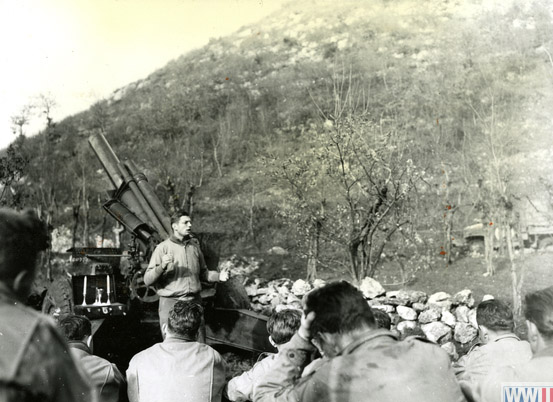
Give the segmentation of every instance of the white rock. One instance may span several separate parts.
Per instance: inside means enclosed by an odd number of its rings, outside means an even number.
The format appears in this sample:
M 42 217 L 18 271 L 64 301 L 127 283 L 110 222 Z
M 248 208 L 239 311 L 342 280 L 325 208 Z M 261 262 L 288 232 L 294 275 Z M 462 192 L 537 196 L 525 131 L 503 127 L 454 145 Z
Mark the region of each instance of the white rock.
M 253 283 L 244 287 L 248 296 L 256 296 L 258 291 L 258 287 L 257 284 Z
M 465 305 L 469 307 L 469 308 L 473 306 L 475 302 L 473 297 L 472 296 L 472 291 L 469 289 L 465 289 L 455 294 L 453 298 L 453 304 L 458 305 Z
M 476 317 L 476 310 L 474 309 L 468 311 L 468 321 L 470 325 L 477 329 L 478 327 L 478 325 Z
M 422 325 L 421 328 L 426 336 L 428 340 L 438 343 L 445 343 L 451 340 L 452 333 L 452 329 L 444 323 L 440 322 L 433 322 L 426 324 Z
M 460 343 L 465 344 L 472 341 L 477 336 L 478 332 L 476 328 L 469 324 L 460 322 L 455 327 L 454 339 Z
M 385 290 L 379 282 L 369 277 L 365 277 L 361 283 L 360 289 L 363 294 L 365 298 L 371 299 L 381 295 L 385 294 Z
M 443 292 L 437 292 L 430 296 L 428 300 L 427 305 L 430 307 L 434 307 L 438 308 L 442 311 L 446 311 L 450 309 L 452 304 L 451 297 L 452 296 L 447 293 Z
M 324 280 L 320 279 L 315 279 L 313 282 L 313 287 L 315 288 L 319 288 L 327 284 L 326 283 Z
M 412 306 L 413 309 L 419 313 L 425 310 L 426 309 L 426 305 L 423 303 L 413 303 Z
M 495 299 L 493 295 L 491 295 L 487 294 L 483 296 L 482 301 L 494 300 Z
M 398 314 L 402 319 L 407 320 L 413 321 L 417 319 L 417 315 L 416 311 L 409 307 L 399 305 L 401 306 L 396 306 L 396 310 Z
M 457 321 L 455 317 L 452 313 L 448 311 L 444 311 L 442 314 L 441 319 L 441 321 L 451 327 L 455 327 Z
M 416 328 L 417 324 L 415 321 L 402 321 L 398 323 L 396 327 L 396 330 L 402 335 L 408 330 L 412 330 Z
M 451 295 L 445 292 L 437 292 L 433 294 L 428 298 L 428 304 L 433 303 L 440 302 L 444 301 L 451 300 Z
M 441 311 L 438 309 L 434 308 L 430 308 L 430 309 L 424 311 L 419 314 L 419 321 L 421 324 L 425 324 L 438 321 L 440 319 L 441 315 Z
M 387 313 L 393 313 L 395 309 L 394 308 L 393 306 L 387 305 L 375 305 L 371 306 L 372 309 L 376 309 L 381 310 Z
M 470 310 L 467 306 L 461 305 L 455 309 L 455 316 L 457 321 L 467 323 L 469 322 L 468 315 L 468 314 Z
M 302 279 L 299 279 L 293 283 L 291 290 L 292 293 L 297 296 L 302 296 L 306 294 L 312 289 L 310 284 Z
M 275 255 L 288 255 L 288 250 L 287 252 L 284 248 L 277 246 L 275 246 L 273 247 L 267 251 L 268 254 Z

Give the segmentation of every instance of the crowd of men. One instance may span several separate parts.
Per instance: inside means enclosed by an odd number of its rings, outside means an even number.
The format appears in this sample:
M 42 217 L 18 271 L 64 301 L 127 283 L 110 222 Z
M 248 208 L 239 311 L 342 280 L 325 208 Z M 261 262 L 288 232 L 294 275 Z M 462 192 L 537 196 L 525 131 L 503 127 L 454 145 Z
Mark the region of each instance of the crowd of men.
M 263 356 L 252 369 L 228 381 L 225 361 L 216 350 L 202 342 L 203 309 L 197 296 L 200 290 L 198 277 L 219 281 L 228 279 L 228 274 L 207 271 L 199 247 L 190 237 L 190 217 L 182 215 L 173 221 L 174 236 L 154 253 L 149 269 L 148 280 L 158 288 L 166 299 L 160 307 L 160 321 L 164 337 L 163 341 L 135 355 L 130 362 L 125 376 L 111 363 L 93 354 L 91 347 L 91 324 L 85 316 L 68 316 L 60 320 L 57 329 L 50 319 L 23 305 L 33 282 L 37 254 L 47 247 L 46 232 L 35 214 L 0 209 L 0 372 L 0 401 L 125 401 L 138 402 L 301 401 L 325 402 L 400 401 L 406 400 L 426 402 L 503 401 L 502 383 L 537 383 L 553 385 L 553 286 L 525 296 L 525 310 L 528 341 L 520 340 L 514 333 L 513 316 L 508 306 L 497 299 L 483 302 L 476 308 L 481 343 L 453 365 L 447 353 L 437 345 L 417 335 L 399 339 L 391 330 L 389 316 L 372 310 L 360 291 L 347 282 L 333 282 L 309 292 L 303 300 L 303 311 L 283 310 L 270 317 L 267 330 L 278 353 Z

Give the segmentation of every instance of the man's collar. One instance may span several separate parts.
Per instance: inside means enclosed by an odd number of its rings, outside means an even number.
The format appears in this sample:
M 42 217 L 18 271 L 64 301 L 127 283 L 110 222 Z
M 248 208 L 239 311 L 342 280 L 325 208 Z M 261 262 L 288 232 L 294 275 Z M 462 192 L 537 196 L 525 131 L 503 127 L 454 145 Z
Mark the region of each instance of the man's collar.
M 390 331 L 383 329 L 369 329 L 358 337 L 355 341 L 352 342 L 343 349 L 338 355 L 344 355 L 349 354 L 360 346 L 365 343 L 373 340 L 377 338 L 386 337 L 390 338 L 396 341 L 398 340 L 397 336 Z
M 194 237 L 191 235 L 184 238 L 182 240 L 177 238 L 174 234 L 172 234 L 169 239 L 173 242 L 181 245 L 185 245 L 189 243 Z
M 178 335 L 172 334 L 168 336 L 167 336 L 164 341 L 166 343 L 172 343 L 191 342 L 195 342 L 198 340 L 189 337 Z
M 507 333 L 505 334 L 499 335 L 499 336 L 495 338 L 492 342 L 497 342 L 506 339 L 516 339 L 514 340 L 520 341 L 520 338 L 518 337 L 513 333 Z
M 87 344 L 81 341 L 75 341 L 69 340 L 68 343 L 69 347 L 72 348 L 81 350 L 89 354 L 93 354 L 92 353 L 90 349 Z

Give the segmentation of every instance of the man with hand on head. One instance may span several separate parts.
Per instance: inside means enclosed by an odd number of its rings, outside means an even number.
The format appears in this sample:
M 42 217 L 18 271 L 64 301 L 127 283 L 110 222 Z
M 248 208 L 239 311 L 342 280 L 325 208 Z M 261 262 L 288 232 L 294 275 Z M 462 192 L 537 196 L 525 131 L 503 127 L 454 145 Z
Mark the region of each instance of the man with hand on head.
M 21 214 L 9 209 L 0 209 L 0 373 L 0 401 L 7 402 L 35 401 L 50 402 L 96 401 L 90 385 L 81 375 L 72 359 L 66 344 L 49 317 L 40 314 L 24 305 L 35 277 L 36 263 L 38 253 L 48 247 L 46 228 L 31 210 Z
M 90 321 L 86 316 L 70 315 L 59 321 L 59 326 L 67 341 L 72 355 L 76 363 L 80 365 L 84 372 L 88 377 L 95 388 L 100 402 L 115 402 L 126 399 L 126 384 L 125 379 L 116 366 L 108 361 L 98 356 L 93 355 L 90 346 L 92 338 L 92 330 Z
M 197 302 L 177 301 L 169 313 L 167 324 L 164 324 L 165 340 L 139 353 L 132 358 L 127 371 L 128 393 L 129 402 L 221 402 L 223 388 L 225 381 L 226 364 L 218 352 L 209 346 L 198 342 L 197 338 L 203 314 L 203 308 Z
M 334 282 L 314 290 L 307 294 L 304 300 L 304 313 L 298 333 L 283 348 L 272 367 L 272 371 L 262 379 L 255 392 L 255 402 L 305 401 L 310 402 L 363 402 L 367 401 L 384 402 L 406 401 L 419 402 L 461 402 L 465 400 L 451 368 L 449 355 L 437 345 L 414 338 L 400 342 L 389 330 L 377 329 L 371 309 L 360 291 L 346 282 Z M 327 359 L 316 370 L 301 378 L 302 369 L 313 349 L 312 339 Z
M 171 222 L 173 233 L 170 238 L 160 243 L 153 252 L 147 269 L 144 276 L 145 285 L 155 285 L 159 297 L 159 311 L 160 329 L 167 323 L 169 311 L 178 300 L 201 302 L 201 281 L 208 282 L 226 282 L 230 276 L 228 271 L 217 272 L 208 270 L 198 241 L 191 233 L 192 222 L 190 216 L 185 211 L 179 211 L 171 216 Z M 199 341 L 205 343 L 205 322 L 202 318 Z

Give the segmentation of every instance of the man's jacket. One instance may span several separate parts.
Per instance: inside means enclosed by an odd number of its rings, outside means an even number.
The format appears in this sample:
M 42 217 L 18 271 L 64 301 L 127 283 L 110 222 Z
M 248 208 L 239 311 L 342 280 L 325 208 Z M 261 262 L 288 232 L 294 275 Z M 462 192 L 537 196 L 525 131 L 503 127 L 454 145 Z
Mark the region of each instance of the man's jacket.
M 85 343 L 81 342 L 70 341 L 69 345 L 71 353 L 76 363 L 80 365 L 95 388 L 100 402 L 115 402 L 119 401 L 121 395 L 125 396 L 126 390 L 126 383 L 123 376 L 115 365 L 104 359 L 98 356 L 93 355 L 88 347 Z
M 553 345 L 535 353 L 532 359 L 524 363 L 506 366 L 494 369 L 481 383 L 478 400 L 484 402 L 503 402 L 501 384 L 509 382 L 514 383 L 525 383 L 536 382 L 545 385 L 553 385 Z M 537 399 L 535 400 L 547 401 L 551 400 L 551 396 L 546 397 L 550 399 Z
M 257 362 L 251 369 L 230 380 L 225 388 L 225 396 L 231 401 L 235 402 L 254 401 L 254 389 L 262 378 L 268 373 L 270 373 L 273 364 L 278 354 L 270 354 L 270 355 Z
M 400 342 L 391 332 L 384 330 L 369 330 L 352 342 L 335 357 L 326 359 L 312 374 L 300 378 L 302 368 L 313 347 L 297 334 L 283 348 L 272 368 L 271 373 L 264 377 L 254 392 L 256 402 L 280 401 L 325 402 L 395 402 L 399 401 L 420 402 L 461 402 L 465 400 L 451 367 L 449 356 L 439 346 L 414 338 Z
M 182 295 L 199 293 L 201 290 L 201 281 L 217 282 L 220 274 L 216 271 L 208 271 L 198 240 L 194 238 L 182 241 L 172 237 L 162 242 L 155 248 L 144 276 L 144 282 L 148 285 L 154 284 L 159 296 L 177 298 Z M 162 267 L 162 257 L 167 254 L 172 254 L 174 261 L 171 267 L 164 271 Z
M 0 282 L 0 401 L 4 402 L 37 401 L 76 402 L 96 400 L 91 387 L 73 361 L 67 346 L 65 342 L 49 318 L 24 306 L 6 286 Z
M 127 371 L 128 395 L 130 402 L 220 402 L 225 381 L 226 365 L 219 353 L 209 346 L 193 341 L 172 337 L 168 337 L 163 341 L 139 353 L 132 358 Z
M 532 353 L 530 345 L 527 341 L 521 341 L 515 334 L 506 334 L 499 337 L 493 341 L 481 346 L 476 346 L 466 355 L 461 358 L 454 366 L 454 370 L 464 392 L 468 395 L 473 395 L 479 384 L 491 371 L 498 367 L 509 365 L 514 365 L 529 361 L 532 357 Z

